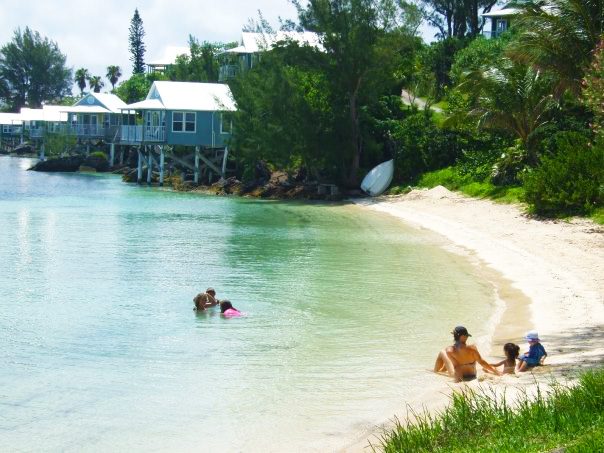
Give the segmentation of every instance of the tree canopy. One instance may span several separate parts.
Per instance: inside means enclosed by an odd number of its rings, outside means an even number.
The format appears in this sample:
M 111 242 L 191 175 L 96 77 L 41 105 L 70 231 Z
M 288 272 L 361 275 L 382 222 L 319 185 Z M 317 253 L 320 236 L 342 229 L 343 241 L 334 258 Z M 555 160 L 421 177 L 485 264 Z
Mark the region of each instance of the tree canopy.
M 28 106 L 33 108 L 40 107 L 43 102 L 58 100 L 67 95 L 71 95 L 72 71 L 65 66 L 66 56 L 62 54 L 57 44 L 47 38 L 42 38 L 39 33 L 33 31 L 26 27 L 25 31 L 15 29 L 12 41 L 0 48 L 0 100 L 9 108 L 14 111 L 23 106 Z
M 130 59 L 133 64 L 133 74 L 143 74 L 145 70 L 144 56 L 146 48 L 143 42 L 143 37 L 145 36 L 145 32 L 143 28 L 143 22 L 139 14 L 138 9 L 136 9 L 130 25 L 129 32 L 129 48 L 131 55 Z

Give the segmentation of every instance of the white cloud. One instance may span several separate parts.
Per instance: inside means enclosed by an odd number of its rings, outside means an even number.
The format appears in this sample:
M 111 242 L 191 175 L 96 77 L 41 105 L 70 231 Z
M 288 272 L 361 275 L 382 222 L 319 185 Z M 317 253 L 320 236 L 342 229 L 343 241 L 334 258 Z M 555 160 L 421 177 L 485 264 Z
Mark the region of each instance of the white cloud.
M 296 9 L 286 0 L 223 0 L 219 1 L 197 0 L 107 0 L 93 4 L 74 0 L 51 1 L 47 0 L 23 1 L 19 2 L 0 0 L 0 46 L 12 41 L 14 29 L 28 27 L 57 43 L 62 53 L 67 56 L 67 65 L 75 70 L 84 67 L 93 75 L 103 76 L 107 90 L 111 86 L 105 78 L 107 65 L 117 65 L 121 67 L 124 79 L 130 76 L 132 69 L 128 47 L 129 24 L 136 8 L 141 16 L 145 33 L 144 43 L 146 47 L 145 59 L 149 61 L 161 57 L 165 46 L 187 46 L 190 34 L 200 41 L 219 42 L 237 41 L 240 36 L 241 27 L 251 18 L 258 19 L 258 9 L 273 26 L 277 26 L 279 15 L 285 19 L 297 19 Z

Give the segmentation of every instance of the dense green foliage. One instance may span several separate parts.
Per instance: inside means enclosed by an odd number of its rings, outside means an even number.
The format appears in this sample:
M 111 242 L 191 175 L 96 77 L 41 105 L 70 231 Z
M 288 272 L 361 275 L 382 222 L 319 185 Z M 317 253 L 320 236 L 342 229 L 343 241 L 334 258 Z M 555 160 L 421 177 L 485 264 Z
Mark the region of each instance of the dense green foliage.
M 118 97 L 128 104 L 140 101 L 146 98 L 146 97 L 154 80 L 165 80 L 167 77 L 159 73 L 146 74 L 135 74 L 128 79 L 120 83 L 118 87 L 114 91 Z
M 24 106 L 35 108 L 39 108 L 43 102 L 50 102 L 71 94 L 72 71 L 65 67 L 66 56 L 61 53 L 57 44 L 47 38 L 42 38 L 39 33 L 26 28 L 23 32 L 19 29 L 15 30 L 12 41 L 0 48 L 0 104 L 6 105 L 10 111 L 15 111 Z
M 593 53 L 594 57 L 590 66 L 586 73 L 583 83 L 583 93 L 585 104 L 594 114 L 593 128 L 595 133 L 602 139 L 604 139 L 604 38 L 596 48 Z
M 177 57 L 175 64 L 168 67 L 166 74 L 169 80 L 180 81 L 217 82 L 219 75 L 219 65 L 218 54 L 224 50 L 225 46 L 221 44 L 204 42 L 201 45 L 195 37 L 189 36 L 190 55 L 181 55 Z
M 146 49 L 143 40 L 145 33 L 143 26 L 143 22 L 139 14 L 138 9 L 135 9 L 135 12 L 131 21 L 129 32 L 129 50 L 131 54 L 130 60 L 132 61 L 133 67 L 133 75 L 138 74 L 144 74 L 145 70 L 144 56 Z
M 600 451 L 604 444 L 604 369 L 582 373 L 577 386 L 566 386 L 555 382 L 546 390 L 541 389 L 534 398 L 525 394 L 517 401 L 508 401 L 491 388 L 485 388 L 477 391 L 469 390 L 454 394 L 450 405 L 435 417 L 428 414 L 419 415 L 409 425 L 397 424 L 396 430 L 383 436 L 383 450 L 387 452 L 522 452 L 549 451 L 562 446 L 567 447 L 567 451 L 585 452 Z
M 558 213 L 571 214 L 589 214 L 598 206 L 604 205 L 604 146 L 590 144 L 587 137 L 577 132 L 567 132 L 556 135 L 556 150 L 551 154 L 544 155 L 541 160 L 541 165 L 527 172 L 523 177 L 526 195 L 526 200 L 538 214 L 550 215 Z
M 75 73 L 75 80 L 81 92 L 81 95 L 83 95 L 87 82 L 90 78 L 90 75 L 88 70 L 84 68 L 79 68 Z

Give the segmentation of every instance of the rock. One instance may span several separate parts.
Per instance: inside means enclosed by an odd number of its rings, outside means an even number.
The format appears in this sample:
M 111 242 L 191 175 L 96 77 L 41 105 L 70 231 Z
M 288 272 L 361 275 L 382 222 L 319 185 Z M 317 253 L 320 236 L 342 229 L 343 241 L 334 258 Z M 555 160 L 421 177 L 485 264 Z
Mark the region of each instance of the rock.
M 84 163 L 84 158 L 81 156 L 69 156 L 65 157 L 40 161 L 29 169 L 35 171 L 56 172 L 74 172 L 78 170 L 80 166 Z
M 96 172 L 96 170 L 94 167 L 90 167 L 85 165 L 80 165 L 78 169 L 79 172 Z
M 83 164 L 84 166 L 92 168 L 99 172 L 105 172 L 109 171 L 109 163 L 107 159 L 103 157 L 99 156 L 89 156 L 84 159 Z
M 13 149 L 13 152 L 19 154 L 33 153 L 35 151 L 34 150 L 31 145 L 25 144 L 21 144 L 19 145 Z
M 254 179 L 260 183 L 257 185 L 263 184 L 270 180 L 271 176 L 271 172 L 266 162 L 262 161 L 257 161 L 255 166 L 254 173 Z

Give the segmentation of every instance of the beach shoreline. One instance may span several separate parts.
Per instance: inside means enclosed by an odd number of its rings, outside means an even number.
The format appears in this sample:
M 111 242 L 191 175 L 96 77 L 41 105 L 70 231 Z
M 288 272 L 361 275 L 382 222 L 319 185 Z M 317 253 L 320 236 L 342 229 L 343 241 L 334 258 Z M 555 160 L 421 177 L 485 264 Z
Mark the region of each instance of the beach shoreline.
M 352 200 L 358 206 L 390 214 L 410 226 L 437 234 L 445 239 L 445 247 L 456 253 L 465 254 L 492 285 L 503 307 L 495 324 L 488 344 L 477 344 L 487 362 L 502 356 L 502 345 L 509 341 L 519 344 L 523 352 L 527 347 L 522 338 L 527 329 L 537 329 L 549 354 L 546 365 L 522 376 L 484 377 L 468 385 L 476 387 L 484 382 L 506 392 L 508 396 L 532 390 L 538 385 L 546 385 L 553 380 L 571 380 L 577 371 L 604 363 L 604 237 L 604 228 L 586 219 L 554 220 L 538 220 L 526 215 L 521 205 L 499 204 L 489 200 L 468 197 L 439 186 L 432 189 L 414 190 L 404 195 Z M 443 376 L 443 387 L 426 393 L 408 405 L 418 413 L 426 410 L 433 413 L 447 405 L 451 393 L 469 384 L 455 384 Z M 392 427 L 394 418 L 405 419 L 408 408 L 401 408 L 401 413 L 387 415 L 389 421 L 381 421 L 355 442 L 340 450 L 347 453 L 372 451 L 368 444 L 378 445 L 381 432 Z M 468 325 L 476 322 L 468 315 Z

